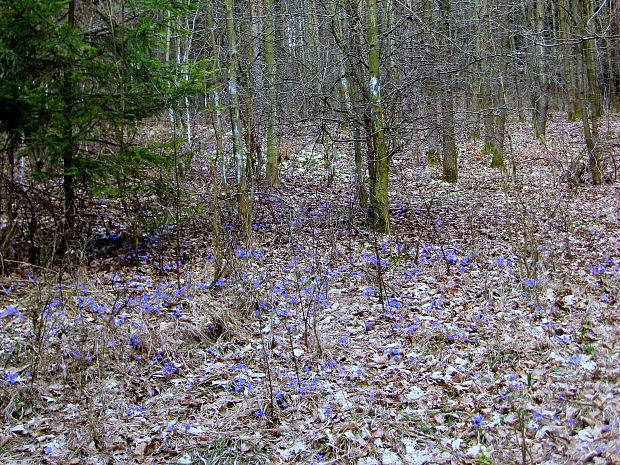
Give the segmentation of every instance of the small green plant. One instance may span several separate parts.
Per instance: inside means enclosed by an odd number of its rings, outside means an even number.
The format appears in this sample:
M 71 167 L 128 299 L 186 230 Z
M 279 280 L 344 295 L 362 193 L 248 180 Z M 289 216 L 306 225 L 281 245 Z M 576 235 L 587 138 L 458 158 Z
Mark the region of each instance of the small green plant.
M 492 458 L 483 453 L 479 453 L 475 458 L 476 461 L 480 463 L 488 464 L 492 464 L 493 462 Z
M 433 149 L 426 152 L 426 156 L 428 165 L 433 166 L 437 166 L 440 164 L 441 160 L 441 154 L 435 150 Z
M 200 459 L 192 463 L 200 464 L 205 463 L 212 465 L 236 465 L 265 464 L 270 463 L 268 455 L 263 450 L 254 450 L 253 445 L 248 443 L 244 444 L 243 451 L 235 443 L 228 439 L 218 438 L 207 445 L 206 450 L 198 454 Z

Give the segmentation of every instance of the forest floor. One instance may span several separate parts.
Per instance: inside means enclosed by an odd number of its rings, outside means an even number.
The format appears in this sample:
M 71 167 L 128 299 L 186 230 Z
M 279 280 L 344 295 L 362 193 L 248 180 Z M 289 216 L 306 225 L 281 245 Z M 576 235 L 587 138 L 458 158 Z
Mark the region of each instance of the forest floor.
M 252 250 L 228 249 L 226 274 L 213 284 L 213 258 L 210 251 L 208 170 L 197 156 L 190 179 L 194 215 L 178 229 L 168 228 L 142 247 L 139 267 L 127 265 L 124 246 L 90 251 L 90 263 L 66 273 L 17 274 L 2 279 L 0 291 L 0 463 L 5 464 L 356 464 L 620 464 L 620 184 L 576 185 L 560 182 L 562 170 L 582 149 L 579 127 L 553 122 L 546 146 L 531 139 L 529 127 L 513 126 L 512 145 L 516 164 L 503 173 L 489 168 L 478 141 L 461 144 L 460 181 L 453 186 L 439 181 L 439 172 L 414 153 L 397 154 L 392 161 L 391 208 L 395 235 L 388 237 L 369 235 L 353 205 L 350 155 L 340 154 L 334 183 L 327 187 L 320 174 L 322 159 L 305 141 L 292 141 L 296 154 L 283 164 L 281 187 L 257 186 Z M 620 119 L 609 123 L 612 149 L 620 131 Z M 177 238 L 184 253 L 178 268 L 174 258 Z M 229 240 L 235 237 L 235 224 L 225 225 Z M 105 242 L 114 246 L 119 230 Z

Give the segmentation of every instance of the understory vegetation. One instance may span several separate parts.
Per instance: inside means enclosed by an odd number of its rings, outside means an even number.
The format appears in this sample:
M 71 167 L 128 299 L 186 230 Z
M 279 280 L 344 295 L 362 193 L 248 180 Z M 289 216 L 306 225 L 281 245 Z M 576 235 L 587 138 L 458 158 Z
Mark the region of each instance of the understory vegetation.
M 222 198 L 222 265 L 213 257 L 212 196 L 207 159 L 213 143 L 207 129 L 184 174 L 178 199 L 186 205 L 178 222 L 152 197 L 140 197 L 158 219 L 142 231 L 136 248 L 122 202 L 100 198 L 91 205 L 93 240 L 73 252 L 73 266 L 44 268 L 22 264 L 2 280 L 0 324 L 0 397 L 4 425 L 0 439 L 1 463 L 164 463 L 168 464 L 309 463 L 391 464 L 396 463 L 613 463 L 620 459 L 618 332 L 620 260 L 618 185 L 578 186 L 562 181 L 562 166 L 576 145 L 573 125 L 553 120 L 546 145 L 532 139 L 524 125 L 514 124 L 512 166 L 504 171 L 488 168 L 480 141 L 464 142 L 459 184 L 441 182 L 440 169 L 413 151 L 394 158 L 390 209 L 393 220 L 393 237 L 369 232 L 350 195 L 353 178 L 346 144 L 338 155 L 334 181 L 329 187 L 311 172 L 323 157 L 310 138 L 299 137 L 290 143 L 295 155 L 283 162 L 280 187 L 256 184 L 252 245 L 245 247 L 234 211 L 235 199 Z M 610 131 L 616 130 L 619 120 L 610 118 Z
M 355 465 L 492 464 L 497 465 L 620 464 L 620 54 L 620 2 L 585 0 L 105 0 L 0 0 L 0 465 L 217 465 L 254 464 Z

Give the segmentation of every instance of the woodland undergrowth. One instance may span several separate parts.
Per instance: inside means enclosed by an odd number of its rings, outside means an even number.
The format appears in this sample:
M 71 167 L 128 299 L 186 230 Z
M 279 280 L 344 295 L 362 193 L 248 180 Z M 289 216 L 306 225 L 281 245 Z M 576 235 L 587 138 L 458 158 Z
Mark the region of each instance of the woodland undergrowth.
M 546 144 L 532 140 L 527 126 L 514 126 L 506 171 L 489 168 L 478 140 L 462 143 L 459 184 L 440 182 L 440 172 L 411 150 L 393 156 L 390 200 L 394 234 L 390 237 L 370 234 L 354 203 L 350 152 L 342 146 L 331 185 L 317 177 L 323 158 L 303 139 L 290 141 L 297 152 L 282 165 L 282 183 L 277 189 L 256 184 L 252 248 L 239 245 L 234 208 L 224 211 L 224 268 L 214 281 L 207 134 L 185 177 L 191 207 L 181 223 L 152 230 L 135 253 L 123 230 L 108 231 L 83 264 L 63 273 L 30 267 L 2 280 L 0 291 L 0 416 L 0 464 L 231 464 L 235 463 L 360 464 L 485 463 L 489 464 L 614 463 L 620 462 L 620 334 L 620 186 L 616 183 L 595 186 L 562 182 L 564 172 L 583 147 L 565 123 L 552 123 Z M 608 131 L 620 131 L 615 120 Z

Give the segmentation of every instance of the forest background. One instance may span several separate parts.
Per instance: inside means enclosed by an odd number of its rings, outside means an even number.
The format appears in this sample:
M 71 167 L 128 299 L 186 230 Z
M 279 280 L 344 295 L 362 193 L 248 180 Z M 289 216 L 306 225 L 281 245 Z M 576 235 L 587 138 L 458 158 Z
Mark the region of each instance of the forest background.
M 262 0 L 203 2 L 164 0 L 0 0 L 0 248 L 1 302 L 0 395 L 5 423 L 0 439 L 0 459 L 7 463 L 350 463 L 612 463 L 619 458 L 618 311 L 620 265 L 618 172 L 620 85 L 620 4 L 610 0 Z

